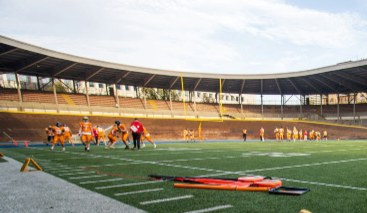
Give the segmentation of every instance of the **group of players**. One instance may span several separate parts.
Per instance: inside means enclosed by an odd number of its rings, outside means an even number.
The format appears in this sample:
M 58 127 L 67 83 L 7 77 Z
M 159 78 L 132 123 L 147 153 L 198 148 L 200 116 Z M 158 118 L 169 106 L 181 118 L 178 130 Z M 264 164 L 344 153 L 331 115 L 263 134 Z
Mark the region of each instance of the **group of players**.
M 119 120 L 116 120 L 108 136 L 109 142 L 107 145 L 105 138 L 105 132 L 103 128 L 99 126 L 92 127 L 92 123 L 90 122 L 88 117 L 84 116 L 79 124 L 79 132 L 78 136 L 80 137 L 81 141 L 85 147 L 85 151 L 89 152 L 90 148 L 90 144 L 94 141 L 97 146 L 102 139 L 105 145 L 105 149 L 114 149 L 114 146 L 117 142 L 119 137 L 119 133 L 121 133 L 121 138 L 125 145 L 125 149 L 130 149 L 127 141 L 128 137 L 128 130 L 124 124 L 121 124 Z M 70 143 L 74 146 L 74 144 L 71 138 L 72 134 L 71 130 L 66 124 L 62 125 L 60 122 L 56 122 L 55 126 L 50 126 L 44 130 L 48 136 L 46 146 L 52 141 L 52 145 L 50 150 L 53 150 L 55 145 L 60 142 L 62 146 L 62 150 L 65 151 L 65 140 L 68 139 Z M 142 132 L 140 135 L 138 147 L 140 148 L 140 140 L 142 144 L 142 148 L 146 147 L 145 146 L 144 140 L 148 140 L 156 149 L 156 144 L 151 140 L 150 135 L 147 131 L 145 127 L 142 127 Z M 133 145 L 136 146 L 136 144 Z
M 295 143 L 295 141 L 300 141 L 302 140 L 307 141 L 308 139 L 317 141 L 321 140 L 322 136 L 324 138 L 322 139 L 327 141 L 328 136 L 327 131 L 323 131 L 323 135 L 321 136 L 321 133 L 318 131 L 311 130 L 308 134 L 306 129 L 305 131 L 301 130 L 298 131 L 296 127 L 294 127 L 292 131 L 290 128 L 283 129 L 283 127 L 278 128 L 276 126 L 274 130 L 275 137 L 277 142 L 281 141 L 282 142 L 283 142 L 285 138 L 289 143 L 292 139 Z M 263 143 L 265 139 L 265 131 L 263 127 L 261 127 L 259 131 L 259 132 L 260 139 Z M 243 128 L 243 138 L 245 142 L 246 140 L 247 134 L 247 130 Z
M 195 134 L 193 129 L 188 130 L 188 128 L 187 128 L 183 130 L 184 142 L 185 140 L 188 144 L 189 140 L 189 138 L 191 142 L 195 142 Z
M 299 140 L 300 141 L 302 140 L 307 141 L 308 139 L 311 140 L 317 141 L 321 140 L 321 134 L 319 131 L 311 130 L 308 135 L 307 130 L 304 131 L 300 130 L 298 131 L 296 127 L 293 128 L 293 130 L 287 127 L 286 132 L 286 139 L 289 143 L 292 139 L 294 142 Z M 284 139 L 284 135 L 285 131 L 282 126 L 279 130 L 276 126 L 274 130 L 274 131 L 276 139 L 277 142 L 285 140 Z M 328 135 L 326 130 L 324 131 L 323 132 L 323 140 L 326 140 L 327 142 L 327 137 Z

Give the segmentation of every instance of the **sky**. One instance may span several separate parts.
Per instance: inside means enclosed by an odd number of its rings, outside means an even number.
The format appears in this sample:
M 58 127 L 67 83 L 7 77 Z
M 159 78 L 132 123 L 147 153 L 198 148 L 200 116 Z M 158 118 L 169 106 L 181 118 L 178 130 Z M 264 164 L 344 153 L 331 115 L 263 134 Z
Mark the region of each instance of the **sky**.
M 341 62 L 359 60 L 367 58 L 367 1 L 359 0 L 255 0 L 111 0 L 107 1 L 97 0 L 31 0 L 0 0 L 0 34 L 21 41 L 53 50 L 78 56 L 122 64 L 152 68 L 188 72 L 228 74 L 262 74 L 301 71 L 333 65 Z

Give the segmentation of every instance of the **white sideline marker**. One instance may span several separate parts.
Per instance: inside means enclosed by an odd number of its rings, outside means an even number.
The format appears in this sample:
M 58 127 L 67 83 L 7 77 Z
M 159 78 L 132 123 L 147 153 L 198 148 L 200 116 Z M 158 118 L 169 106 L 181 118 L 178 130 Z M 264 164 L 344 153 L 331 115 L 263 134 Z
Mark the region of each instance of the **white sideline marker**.
M 191 211 L 187 212 L 183 212 L 186 213 L 201 213 L 214 211 L 224 209 L 234 207 L 231 205 L 221 205 L 223 206 L 218 206 L 204 209 L 200 210 Z
M 154 189 L 150 189 L 144 190 L 134 191 L 122 193 L 117 193 L 113 195 L 117 196 L 123 196 L 125 195 L 136 194 L 148 192 L 160 191 L 164 189 L 162 188 L 156 188 Z
M 96 183 L 105 182 L 109 182 L 123 180 L 123 178 L 116 178 L 112 179 L 108 179 L 95 181 L 89 181 L 81 182 L 78 184 L 87 184 Z
M 164 181 L 147 181 L 145 182 L 132 183 L 126 184 L 122 184 L 109 186 L 95 187 L 95 189 L 103 189 L 114 188 L 123 187 L 130 186 L 141 185 L 145 184 L 160 183 Z
M 104 177 L 108 175 L 90 175 L 92 176 L 87 176 L 73 177 L 69 177 L 69 179 L 80 179 L 89 178 L 100 177 Z
M 58 174 L 59 176 L 63 176 L 76 175 L 89 174 L 96 173 L 94 171 L 91 171 L 87 172 L 76 172 L 66 173 Z
M 156 203 L 167 202 L 177 200 L 191 198 L 194 196 L 192 195 L 185 195 L 187 196 L 173 197 L 174 198 L 161 199 L 148 201 L 140 202 L 141 205 L 144 205 Z

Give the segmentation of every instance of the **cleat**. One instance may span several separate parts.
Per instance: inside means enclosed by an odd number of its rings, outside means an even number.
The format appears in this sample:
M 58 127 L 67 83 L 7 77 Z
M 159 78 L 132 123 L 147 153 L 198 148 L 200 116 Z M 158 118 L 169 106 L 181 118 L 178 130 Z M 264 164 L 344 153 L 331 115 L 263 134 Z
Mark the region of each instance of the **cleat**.
M 156 148 L 156 144 L 154 144 L 154 148 Z
M 108 150 L 110 148 L 106 147 L 105 146 L 105 150 Z
M 126 146 L 125 149 L 126 150 L 130 149 L 129 146 Z
M 63 148 L 62 151 L 65 151 L 65 148 Z
M 54 149 L 50 148 L 51 151 L 54 151 L 52 150 Z
M 142 148 L 145 148 L 145 144 L 144 145 L 143 143 Z
M 87 147 L 85 147 L 85 151 L 87 151 Z

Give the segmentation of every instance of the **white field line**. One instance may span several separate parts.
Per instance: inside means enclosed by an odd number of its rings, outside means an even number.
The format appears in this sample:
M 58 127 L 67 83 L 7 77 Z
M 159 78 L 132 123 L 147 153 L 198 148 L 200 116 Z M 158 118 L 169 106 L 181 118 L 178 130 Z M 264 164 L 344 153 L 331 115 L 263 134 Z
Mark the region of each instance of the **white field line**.
M 218 206 L 204 209 L 192 211 L 186 212 L 184 213 L 201 213 L 214 211 L 224 209 L 234 207 L 231 205 L 221 205 L 223 206 Z
M 55 171 L 51 171 L 51 173 L 55 173 L 60 174 L 71 172 L 77 172 L 86 171 L 82 169 L 69 169 L 67 170 Z
M 91 181 L 79 182 L 79 184 L 86 184 L 97 183 L 106 182 L 119 181 L 124 179 L 122 178 L 116 178 L 112 179 L 108 179 L 95 181 Z
M 285 169 L 294 168 L 306 167 L 313 166 L 325 165 L 332 164 L 344 163 L 348 162 L 363 161 L 367 160 L 367 158 L 358 158 L 356 159 L 341 160 L 337 161 L 322 162 L 318 163 L 304 164 L 288 166 L 278 167 L 269 168 L 259 169 L 247 170 L 241 171 L 245 173 L 250 172 L 268 171 L 273 170 Z
M 72 177 L 67 178 L 70 179 L 82 179 L 89 178 L 100 177 L 104 177 L 108 175 L 92 175 L 90 176 L 86 176 Z
M 341 185 L 333 184 L 324 183 L 308 181 L 297 180 L 284 178 L 280 178 L 274 177 L 274 179 L 278 179 L 294 182 L 300 183 L 304 183 L 316 185 L 322 185 L 327 186 L 340 188 L 353 189 L 358 190 L 362 190 L 366 191 L 367 189 L 367 188 L 357 187 Z
M 192 195 L 185 195 L 187 196 L 174 197 L 165 199 L 161 199 L 148 201 L 140 202 L 141 205 L 144 205 L 156 203 L 167 202 L 176 200 L 185 199 L 191 198 L 194 196 Z
M 150 189 L 144 190 L 134 191 L 122 193 L 117 193 L 113 195 L 117 196 L 121 196 L 135 194 L 150 192 L 158 191 L 165 190 L 162 188 L 153 188 L 155 189 Z
M 95 174 L 95 172 L 94 171 L 90 171 L 88 172 L 74 172 L 68 173 L 58 174 L 59 176 L 63 176 L 78 175 L 91 174 Z
M 95 187 L 95 189 L 104 189 L 115 188 L 124 187 L 131 186 L 142 185 L 147 184 L 160 183 L 164 181 L 145 181 L 147 182 L 143 182 L 131 183 L 125 184 L 113 185 L 109 186 Z
M 44 167 L 44 166 L 42 167 L 48 171 L 61 170 L 75 169 L 76 168 L 67 167 L 69 166 L 59 167 L 50 167 L 52 166 L 48 167 Z
M 207 177 L 212 176 L 216 176 L 232 174 L 243 175 L 250 175 L 245 173 L 246 172 L 259 171 L 267 171 L 272 170 L 285 169 L 292 168 L 292 166 L 269 168 L 253 170 L 239 171 L 234 172 L 228 171 L 211 169 L 195 167 L 186 166 L 170 164 L 158 163 L 160 162 L 145 161 L 132 159 L 122 158 L 112 158 L 115 159 L 132 162 L 137 162 L 150 164 L 157 165 L 166 166 L 170 167 L 183 168 L 195 170 L 205 171 L 218 172 L 215 174 L 202 175 Z M 353 159 L 337 161 L 326 162 L 310 164 L 295 165 L 294 167 L 312 166 L 322 165 L 335 163 L 350 162 L 355 161 L 366 160 L 367 158 L 361 158 L 357 159 Z M 79 153 L 69 152 L 67 153 L 78 155 L 85 155 L 87 154 Z M 356 187 L 344 186 L 344 188 L 353 189 L 357 188 Z M 93 156 L 98 156 L 102 158 L 105 158 L 106 156 L 95 155 Z M 84 178 L 82 177 L 72 177 L 71 179 Z M 104 176 L 106 175 L 97 175 L 99 177 Z M 42 151 L 46 151 L 48 150 L 39 149 Z M 359 149 L 351 149 L 354 150 L 361 150 Z M 333 184 L 328 185 L 332 187 Z M 299 181 L 301 180 L 295 180 L 296 181 L 294 182 Z M 326 185 L 322 183 L 321 185 Z M 155 181 L 153 182 L 157 182 L 159 181 Z

